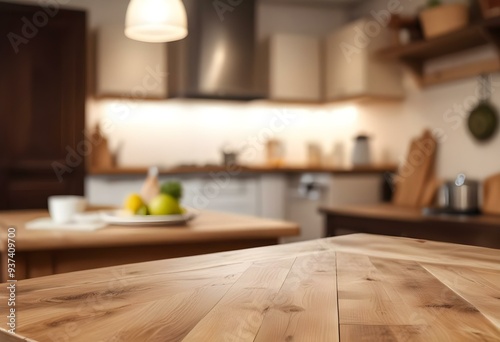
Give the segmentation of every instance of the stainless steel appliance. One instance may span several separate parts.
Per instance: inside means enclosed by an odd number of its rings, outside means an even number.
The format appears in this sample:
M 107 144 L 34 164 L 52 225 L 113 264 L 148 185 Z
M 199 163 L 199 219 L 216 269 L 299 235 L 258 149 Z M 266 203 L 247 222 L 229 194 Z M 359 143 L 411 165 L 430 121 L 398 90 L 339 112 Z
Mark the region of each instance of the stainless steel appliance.
M 447 210 L 451 213 L 479 213 L 479 202 L 478 204 L 479 196 L 479 182 L 474 180 L 468 180 L 465 174 L 459 174 L 455 180 L 446 182 L 443 184 L 439 191 L 438 201 L 439 207 Z
M 236 100 L 249 100 L 266 97 L 264 92 L 258 90 L 256 75 L 258 70 L 256 64 L 256 0 L 232 1 L 183 0 L 188 18 L 188 28 L 189 34 L 184 40 L 168 43 L 168 70 L 171 71 L 168 78 L 169 97 L 186 98 L 202 98 Z
M 355 166 L 365 166 L 370 164 L 371 162 L 370 139 L 370 137 L 364 135 L 360 135 L 355 138 L 355 142 L 353 150 L 352 159 L 352 164 Z

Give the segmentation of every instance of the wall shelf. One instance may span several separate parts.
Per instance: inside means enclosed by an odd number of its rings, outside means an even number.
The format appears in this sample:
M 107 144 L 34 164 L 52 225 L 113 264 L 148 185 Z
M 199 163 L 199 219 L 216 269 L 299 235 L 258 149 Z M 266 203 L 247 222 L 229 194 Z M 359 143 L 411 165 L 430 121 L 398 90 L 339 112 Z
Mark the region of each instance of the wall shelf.
M 419 83 L 423 87 L 469 77 L 476 76 L 482 73 L 488 73 L 500 70 L 500 18 L 493 18 L 473 24 L 463 29 L 455 31 L 445 35 L 400 46 L 389 47 L 378 51 L 377 55 L 382 58 L 392 60 L 396 59 L 411 70 Z M 483 61 L 429 74 L 424 73 L 424 67 L 426 62 L 432 59 L 449 55 L 478 47 L 487 45 L 494 46 L 499 54 L 495 60 Z

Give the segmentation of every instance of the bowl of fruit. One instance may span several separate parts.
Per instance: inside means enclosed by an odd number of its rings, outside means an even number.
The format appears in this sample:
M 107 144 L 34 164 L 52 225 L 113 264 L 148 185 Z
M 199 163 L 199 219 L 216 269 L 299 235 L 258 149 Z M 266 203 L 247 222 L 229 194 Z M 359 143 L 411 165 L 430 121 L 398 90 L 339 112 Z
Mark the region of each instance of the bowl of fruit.
M 125 200 L 123 209 L 101 212 L 101 217 L 106 223 L 117 225 L 164 225 L 183 224 L 195 217 L 194 210 L 181 206 L 181 201 L 183 192 L 182 185 L 178 182 L 166 182 L 159 187 L 157 177 L 157 171 L 152 171 L 145 182 L 141 192 L 128 195 Z

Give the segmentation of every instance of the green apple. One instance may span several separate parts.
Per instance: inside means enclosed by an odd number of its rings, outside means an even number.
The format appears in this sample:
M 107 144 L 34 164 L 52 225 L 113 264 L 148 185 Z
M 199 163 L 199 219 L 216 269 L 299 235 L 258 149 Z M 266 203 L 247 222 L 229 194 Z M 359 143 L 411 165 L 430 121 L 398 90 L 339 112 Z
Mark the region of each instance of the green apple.
M 179 182 L 167 182 L 161 185 L 161 193 L 169 195 L 178 200 L 180 200 L 182 196 L 183 191 L 182 186 Z
M 148 206 L 149 211 L 150 215 L 173 215 L 181 213 L 181 209 L 177 200 L 171 196 L 166 194 L 159 194 L 151 200 Z
M 149 215 L 148 207 L 146 205 L 142 205 L 135 213 L 135 215 L 140 215 L 144 216 L 145 215 Z

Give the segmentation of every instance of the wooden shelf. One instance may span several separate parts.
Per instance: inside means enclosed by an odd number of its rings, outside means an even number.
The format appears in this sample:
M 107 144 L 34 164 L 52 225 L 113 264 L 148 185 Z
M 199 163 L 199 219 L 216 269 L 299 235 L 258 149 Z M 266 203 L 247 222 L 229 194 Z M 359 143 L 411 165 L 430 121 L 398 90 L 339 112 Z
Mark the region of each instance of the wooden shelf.
M 445 35 L 400 46 L 385 48 L 377 53 L 379 57 L 386 59 L 397 59 L 409 68 L 417 78 L 421 86 L 427 86 L 468 77 L 476 76 L 482 73 L 487 73 L 500 70 L 500 58 L 490 61 L 470 64 L 463 67 L 440 71 L 432 74 L 424 74 L 424 65 L 428 60 L 449 55 L 481 46 L 492 45 L 500 52 L 500 18 L 493 18 L 473 24 L 463 29 L 452 32 Z
M 169 168 L 160 168 L 160 175 L 207 174 L 212 172 L 231 171 L 237 171 L 243 174 L 285 173 L 283 174 L 294 173 L 320 173 L 343 174 L 372 174 L 388 172 L 393 172 L 397 170 L 397 166 L 392 164 L 377 164 L 377 165 L 353 167 L 312 167 L 304 165 L 286 165 L 281 167 L 261 166 L 233 166 L 228 169 L 227 167 L 214 165 L 206 166 L 181 166 Z M 148 169 L 139 167 L 133 168 L 114 168 L 110 169 L 106 168 L 92 168 L 87 171 L 87 175 L 98 176 L 135 176 L 137 175 L 146 176 Z

